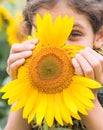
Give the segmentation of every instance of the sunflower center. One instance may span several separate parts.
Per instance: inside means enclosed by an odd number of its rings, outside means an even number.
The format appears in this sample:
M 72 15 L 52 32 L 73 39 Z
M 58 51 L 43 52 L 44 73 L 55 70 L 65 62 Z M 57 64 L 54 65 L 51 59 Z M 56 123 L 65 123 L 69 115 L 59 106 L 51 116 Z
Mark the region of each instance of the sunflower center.
M 59 48 L 53 47 L 49 47 L 41 49 L 38 53 L 34 54 L 33 54 L 30 65 L 29 70 L 30 79 L 34 87 L 36 87 L 39 91 L 47 93 L 54 93 L 62 91 L 64 88 L 68 87 L 71 82 L 71 81 L 73 74 L 73 68 L 71 63 L 71 59 L 69 57 L 66 53 L 66 52 Z
M 44 56 L 43 56 L 39 62 L 38 67 L 38 73 L 41 78 L 45 80 L 51 80 L 56 78 L 62 71 L 62 62 L 56 55 L 52 54 L 48 54 Z

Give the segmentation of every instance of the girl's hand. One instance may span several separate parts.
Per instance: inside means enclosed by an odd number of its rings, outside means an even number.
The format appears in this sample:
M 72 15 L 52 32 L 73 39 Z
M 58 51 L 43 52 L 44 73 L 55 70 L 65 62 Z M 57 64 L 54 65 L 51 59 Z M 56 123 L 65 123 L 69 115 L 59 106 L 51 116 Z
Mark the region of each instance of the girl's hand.
M 76 55 L 72 60 L 72 63 L 75 69 L 76 74 L 78 75 L 87 77 L 97 81 L 101 83 L 102 85 L 103 83 L 103 56 L 99 54 L 90 48 L 88 47 L 87 47 L 83 50 L 82 50 L 77 54 Z
M 17 72 L 19 67 L 23 64 L 24 64 L 26 58 L 30 57 L 32 55 L 32 51 L 37 43 L 38 43 L 38 39 L 34 39 L 36 40 L 30 40 L 26 41 L 21 44 L 14 44 L 11 48 L 10 54 L 7 62 L 7 72 L 12 79 L 16 79 L 17 77 Z

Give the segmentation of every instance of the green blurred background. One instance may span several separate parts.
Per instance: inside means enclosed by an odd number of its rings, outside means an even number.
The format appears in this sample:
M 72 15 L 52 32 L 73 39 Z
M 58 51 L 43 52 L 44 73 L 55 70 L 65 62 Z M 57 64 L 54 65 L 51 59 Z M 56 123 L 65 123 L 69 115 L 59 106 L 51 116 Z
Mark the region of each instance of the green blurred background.
M 8 40 L 7 28 L 10 26 L 10 21 L 11 19 L 15 19 L 15 15 L 18 14 L 16 13 L 22 11 L 23 7 L 24 9 L 25 3 L 26 0 L 0 0 L 0 87 L 2 87 L 5 83 L 9 81 L 11 79 L 8 76 L 6 72 L 7 60 L 7 59 L 9 55 L 9 51 L 11 46 Z M 6 100 L 1 100 L 1 93 L 0 95 L 0 130 L 4 130 L 3 129 L 6 123 L 9 110 L 9 107 L 11 106 L 8 106 Z M 13 35 L 15 34 L 10 34 Z

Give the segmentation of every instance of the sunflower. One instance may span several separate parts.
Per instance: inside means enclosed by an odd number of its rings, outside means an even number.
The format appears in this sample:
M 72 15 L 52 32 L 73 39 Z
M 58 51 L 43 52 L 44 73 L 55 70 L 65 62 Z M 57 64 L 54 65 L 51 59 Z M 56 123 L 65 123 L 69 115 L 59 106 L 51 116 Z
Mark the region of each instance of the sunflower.
M 5 22 L 6 25 L 7 24 L 8 24 L 12 21 L 12 17 L 8 10 L 4 7 L 2 6 L 0 6 L 0 30 Z
M 25 23 L 23 21 L 23 17 L 21 12 L 17 12 L 15 16 L 13 16 L 13 19 L 10 23 L 8 27 L 6 32 L 8 36 L 8 41 L 10 45 L 14 44 L 15 43 L 20 43 L 26 40 L 27 40 L 27 31 L 25 27 Z
M 23 118 L 28 118 L 28 124 L 32 121 L 35 116 L 37 125 L 41 125 L 43 120 L 45 120 L 48 126 L 52 126 L 54 122 L 54 118 L 62 127 L 65 123 L 69 124 L 73 124 L 72 117 L 79 120 L 80 120 L 79 112 L 87 116 L 87 110 L 91 110 L 94 105 L 92 101 L 95 98 L 91 90 L 92 89 L 102 87 L 99 83 L 95 81 L 85 77 L 75 75 L 75 72 L 71 62 L 72 57 L 82 49 L 85 47 L 69 44 L 65 44 L 72 30 L 74 19 L 73 17 L 69 18 L 66 16 L 62 17 L 58 16 L 53 23 L 51 14 L 45 14 L 42 18 L 38 13 L 36 16 L 36 22 L 37 30 L 32 38 L 40 38 L 39 42 L 36 46 L 31 57 L 27 59 L 24 65 L 19 68 L 18 73 L 18 78 L 12 81 L 6 85 L 0 91 L 5 93 L 2 98 L 5 99 L 9 98 L 8 100 L 8 104 L 15 104 L 11 111 L 16 111 L 23 108 Z

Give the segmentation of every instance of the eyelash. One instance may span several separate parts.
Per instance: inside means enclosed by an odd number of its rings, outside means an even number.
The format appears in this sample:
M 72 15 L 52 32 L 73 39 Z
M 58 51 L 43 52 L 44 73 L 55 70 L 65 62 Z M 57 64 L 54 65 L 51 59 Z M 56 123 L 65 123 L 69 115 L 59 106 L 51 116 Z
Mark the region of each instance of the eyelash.
M 68 39 L 71 40 L 76 40 L 82 36 L 83 36 L 83 33 L 82 32 L 77 30 L 73 30 L 70 35 Z

